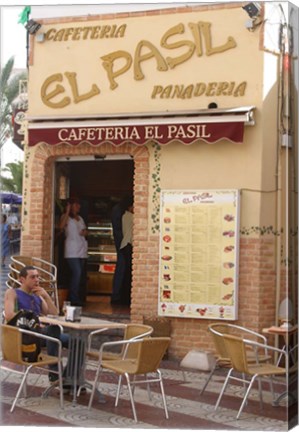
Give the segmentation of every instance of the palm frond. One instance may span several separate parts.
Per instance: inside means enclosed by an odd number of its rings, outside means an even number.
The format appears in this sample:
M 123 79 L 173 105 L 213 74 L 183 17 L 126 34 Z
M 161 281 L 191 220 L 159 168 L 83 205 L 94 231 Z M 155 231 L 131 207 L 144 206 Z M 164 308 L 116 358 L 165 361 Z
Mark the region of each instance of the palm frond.
M 19 94 L 19 82 L 27 77 L 27 73 L 22 72 L 17 74 L 13 74 L 14 58 L 15 57 L 11 57 L 5 65 L 1 71 L 0 76 L 0 149 L 11 135 L 12 137 L 13 129 L 12 124 L 13 102 Z
M 16 193 L 22 193 L 23 170 L 23 162 L 19 161 L 20 162 L 15 162 L 7 163 L 4 168 L 0 169 L 2 173 L 8 173 L 11 177 L 7 177 L 2 175 L 0 176 L 1 186 L 2 190 L 15 192 Z
M 11 57 L 4 66 L 0 74 L 0 92 L 2 93 L 3 90 L 7 85 L 13 69 L 14 63 L 14 57 Z

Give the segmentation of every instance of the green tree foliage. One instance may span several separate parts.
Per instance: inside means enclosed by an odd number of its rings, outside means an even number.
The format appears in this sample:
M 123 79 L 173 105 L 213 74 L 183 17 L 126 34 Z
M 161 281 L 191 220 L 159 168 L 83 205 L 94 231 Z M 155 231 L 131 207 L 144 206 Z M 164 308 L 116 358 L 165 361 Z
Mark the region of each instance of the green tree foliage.
M 18 161 L 20 162 L 15 162 L 7 163 L 5 167 L 0 170 L 2 171 L 0 172 L 9 174 L 9 177 L 4 176 L 2 175 L 0 176 L 1 184 L 1 190 L 4 191 L 14 192 L 15 193 L 22 194 L 23 167 L 23 162 Z
M 19 81 L 27 78 L 27 73 L 23 72 L 18 74 L 13 74 L 14 58 L 15 57 L 11 57 L 1 70 L 0 75 L 0 149 L 4 145 L 8 138 L 12 136 L 13 129 L 12 128 L 12 116 L 13 108 L 12 104 L 14 100 L 15 100 L 19 93 Z

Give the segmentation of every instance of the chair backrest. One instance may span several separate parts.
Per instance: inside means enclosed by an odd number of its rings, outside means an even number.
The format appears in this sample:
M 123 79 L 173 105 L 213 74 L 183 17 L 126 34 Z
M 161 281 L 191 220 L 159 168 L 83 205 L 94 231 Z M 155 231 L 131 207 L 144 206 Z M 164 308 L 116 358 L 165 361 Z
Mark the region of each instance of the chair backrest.
M 267 344 L 267 339 L 264 335 L 255 331 L 242 326 L 230 323 L 214 323 L 209 326 L 209 330 L 215 335 L 224 334 L 230 334 L 244 339 L 248 339 L 254 341 L 262 343 Z M 219 348 L 221 349 L 220 345 L 224 342 L 221 340 L 219 342 Z M 264 354 L 268 354 L 265 351 Z
M 22 337 L 21 333 L 17 327 L 1 324 L 1 346 L 3 359 L 17 364 L 23 364 L 21 347 L 22 343 Z
M 153 330 L 154 329 L 150 326 L 142 324 L 140 324 L 128 323 L 125 329 L 124 339 L 131 339 L 137 337 L 143 337 L 152 334 Z
M 153 333 L 153 329 L 151 326 L 142 324 L 137 324 L 131 323 L 126 325 L 124 336 L 124 340 L 127 340 L 148 337 Z M 136 358 L 138 350 L 137 346 L 133 344 L 126 346 L 123 347 L 122 355 L 125 355 L 126 358 Z
M 14 274 L 15 273 L 11 272 L 7 275 L 7 279 L 5 283 L 5 284 L 8 289 L 15 289 L 19 287 L 20 287 L 21 284 L 19 280 L 14 278 Z M 3 301 L 2 318 L 1 316 L 3 325 L 4 324 L 6 323 L 4 306 L 4 302 Z
M 26 266 L 31 265 L 37 268 L 41 274 L 41 278 L 46 278 L 47 280 L 56 281 L 57 275 L 57 269 L 55 265 L 50 262 L 40 258 L 35 257 L 31 257 L 19 255 L 12 255 L 11 258 L 12 264 L 11 262 L 10 268 L 18 274 L 22 268 Z
M 224 324 L 220 324 L 216 323 L 218 324 L 212 324 L 208 326 L 208 330 L 211 332 L 215 348 L 217 352 L 219 359 L 223 359 L 224 360 L 228 359 L 228 356 L 222 335 L 228 333 L 229 331 L 228 327 Z
M 154 372 L 158 369 L 162 359 L 170 343 L 170 337 L 154 337 L 152 338 L 146 338 L 139 341 L 135 344 L 138 348 L 138 352 L 136 364 L 136 374 L 143 374 L 147 373 Z
M 32 257 L 17 255 L 12 255 L 11 258 L 11 264 L 9 265 L 11 272 L 10 271 L 11 276 L 15 279 L 18 279 L 20 271 L 23 267 L 33 265 L 32 261 Z
M 25 266 L 29 265 L 33 265 L 32 262 L 32 257 L 28 256 L 18 255 L 12 255 L 11 258 L 12 262 L 16 264 L 18 267 L 20 269 Z
M 246 351 L 246 347 L 244 342 L 242 338 L 232 335 L 225 334 L 222 336 L 226 351 L 230 359 L 233 368 L 238 372 L 247 374 L 249 373 L 248 368 L 247 358 Z
M 12 270 L 7 276 L 6 285 L 9 288 L 16 288 L 20 287 L 21 284 L 19 280 L 15 278 L 15 274 Z
M 230 334 L 243 338 L 257 341 L 266 343 L 267 341 L 266 337 L 260 333 L 257 332 L 246 327 L 235 324 L 229 323 L 225 323 L 224 326 L 225 326 L 227 330 L 222 333 L 226 333 Z

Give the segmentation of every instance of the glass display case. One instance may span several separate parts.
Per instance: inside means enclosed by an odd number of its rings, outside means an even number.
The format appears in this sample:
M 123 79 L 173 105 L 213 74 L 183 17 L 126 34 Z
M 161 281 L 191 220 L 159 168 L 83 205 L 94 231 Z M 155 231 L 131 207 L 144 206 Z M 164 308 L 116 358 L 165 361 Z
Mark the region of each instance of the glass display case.
M 112 285 L 117 257 L 116 250 L 114 244 L 112 226 L 111 222 L 107 221 L 103 221 L 95 224 L 88 224 L 88 253 L 87 276 L 88 277 L 87 284 L 87 294 L 106 294 L 110 295 L 112 292 Z

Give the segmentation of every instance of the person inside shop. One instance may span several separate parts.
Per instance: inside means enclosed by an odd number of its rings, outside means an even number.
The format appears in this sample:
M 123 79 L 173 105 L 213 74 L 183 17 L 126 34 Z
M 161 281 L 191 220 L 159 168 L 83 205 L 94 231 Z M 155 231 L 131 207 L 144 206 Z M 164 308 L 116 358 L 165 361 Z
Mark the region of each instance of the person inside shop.
M 132 272 L 132 249 L 133 227 L 133 196 L 128 197 L 125 203 L 125 211 L 122 217 L 122 228 L 123 236 L 120 247 L 120 252 L 123 256 L 124 261 L 125 265 L 123 281 L 121 292 L 121 303 L 126 305 L 130 305 L 131 301 L 131 294 Z
M 19 219 L 17 213 L 17 209 L 16 207 L 12 207 L 8 214 L 7 221 L 10 227 L 11 233 L 11 245 L 10 250 L 11 254 L 15 254 L 19 252 L 20 232 L 20 224 Z
M 3 269 L 5 266 L 5 260 L 8 255 L 9 257 L 10 249 L 10 242 L 12 234 L 10 225 L 7 222 L 7 217 L 4 213 L 2 216 L 1 229 L 1 264 Z
M 68 201 L 65 211 L 62 215 L 60 221 L 60 230 L 64 231 L 65 236 L 64 249 L 64 255 L 70 271 L 69 292 L 69 299 L 73 306 L 83 306 L 85 301 L 86 291 L 86 265 L 88 246 L 86 238 L 88 233 L 85 222 L 81 216 L 79 215 L 81 206 L 80 202 L 76 197 Z
M 8 216 L 7 223 L 12 227 L 18 227 L 19 223 L 19 221 L 17 215 L 12 212 L 14 211 L 10 211 L 8 214 Z
M 117 260 L 114 273 L 111 300 L 111 304 L 121 304 L 121 294 L 124 276 L 125 270 L 125 264 L 124 255 L 120 252 L 120 248 L 123 237 L 122 226 L 122 217 L 126 209 L 126 204 L 127 196 L 113 206 L 111 213 L 111 221 L 112 225 L 114 242 L 117 254 Z

